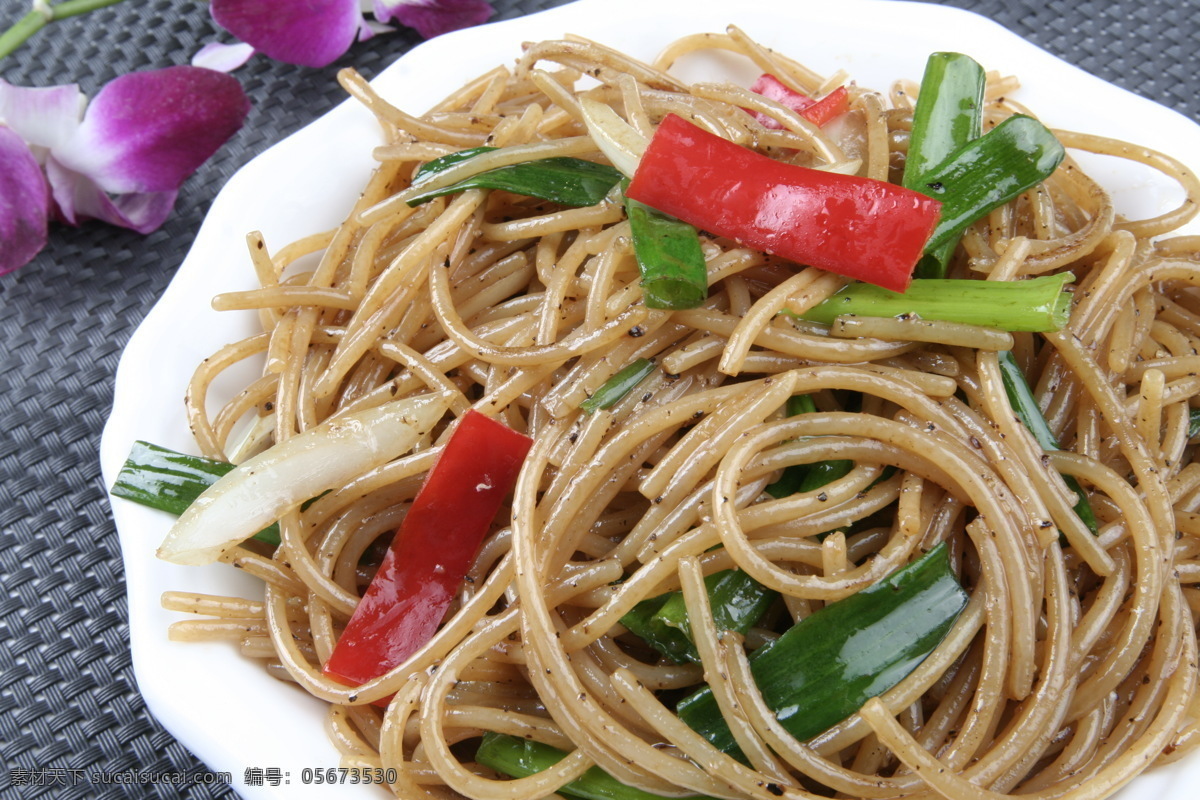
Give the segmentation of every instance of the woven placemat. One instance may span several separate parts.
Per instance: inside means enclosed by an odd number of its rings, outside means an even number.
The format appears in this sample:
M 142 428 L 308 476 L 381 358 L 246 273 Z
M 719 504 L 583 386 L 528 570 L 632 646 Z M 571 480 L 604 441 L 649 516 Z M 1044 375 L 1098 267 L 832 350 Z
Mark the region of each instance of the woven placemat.
M 31 264 L 0 280 L 0 679 L 0 798 L 149 798 L 203 800 L 236 796 L 226 786 L 96 785 L 86 779 L 93 772 L 185 773 L 205 768 L 148 713 L 131 673 L 121 557 L 97 460 L 99 437 L 111 404 L 113 378 L 122 346 L 172 278 L 215 194 L 240 165 L 342 100 L 333 73 L 350 63 L 370 78 L 418 41 L 412 33 L 400 33 L 358 44 L 343 61 L 317 71 L 257 59 L 237 73 L 255 106 L 243 131 L 184 185 L 174 214 L 159 231 L 144 237 L 100 224 L 55 229 L 49 247 Z M 949 4 L 977 11 L 1088 71 L 1199 119 L 1200 101 L 1194 93 L 1200 20 L 1193 2 L 1083 0 L 955 0 Z M 135 0 L 50 26 L 19 52 L 0 63 L 0 76 L 14 84 L 45 85 L 75 81 L 90 95 L 111 78 L 133 70 L 182 63 L 203 43 L 218 35 L 201 4 L 174 0 Z M 493 0 L 499 20 L 563 4 L 564 0 Z M 8 27 L 29 5 L 22 0 L 0 2 L 0 30 Z

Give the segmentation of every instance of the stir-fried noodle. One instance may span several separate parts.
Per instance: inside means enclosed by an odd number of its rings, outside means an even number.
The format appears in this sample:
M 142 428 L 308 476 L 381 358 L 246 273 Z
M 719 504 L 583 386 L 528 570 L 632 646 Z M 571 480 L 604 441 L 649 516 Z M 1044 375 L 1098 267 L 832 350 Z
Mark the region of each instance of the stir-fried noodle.
M 348 765 L 393 768 L 399 797 L 541 798 L 597 766 L 619 781 L 662 796 L 791 797 L 1106 797 L 1141 771 L 1188 751 L 1198 739 L 1196 618 L 1200 611 L 1200 466 L 1192 463 L 1192 406 L 1200 392 L 1200 240 L 1170 234 L 1195 214 L 1200 182 L 1170 156 L 1093 135 L 1054 131 L 1067 149 L 1128 157 L 1179 181 L 1187 197 L 1177 211 L 1130 221 L 1069 156 L 1049 179 L 969 227 L 950 267 L 951 278 L 1005 282 L 1070 271 L 1074 276 L 1070 322 L 1061 330 L 1035 334 L 905 317 L 851 317 L 827 326 L 800 318 L 848 280 L 701 232 L 710 293 L 699 307 L 674 311 L 646 308 L 625 211 L 618 196 L 577 209 L 500 191 L 472 189 L 409 208 L 409 186 L 420 163 L 470 147 L 497 147 L 434 178 L 442 184 L 491 167 L 560 155 L 605 161 L 585 127 L 580 97 L 601 100 L 647 138 L 667 113 L 777 159 L 895 182 L 904 164 L 917 86 L 900 82 L 887 96 L 849 83 L 850 112 L 826 127 L 732 84 L 680 84 L 671 64 L 698 49 L 734 50 L 793 89 L 819 97 L 847 80 L 823 77 L 732 30 L 680 39 L 650 65 L 577 37 L 528 45 L 516 65 L 484 74 L 419 118 L 392 106 L 352 71 L 341 76 L 345 88 L 377 114 L 388 140 L 375 151 L 380 164 L 345 224 L 273 251 L 256 235 L 249 244 L 261 288 L 218 296 L 217 309 L 257 309 L 265 332 L 218 351 L 199 368 L 189 390 L 189 418 L 202 454 L 236 461 L 342 413 L 434 391 L 450 410 L 414 450 L 284 515 L 277 550 L 250 541 L 223 556 L 265 582 L 264 601 L 167 596 L 167 606 L 211 617 L 176 624 L 174 638 L 234 637 L 248 656 L 330 704 L 328 730 Z M 352 688 L 321 670 L 454 420 L 473 408 L 534 439 L 518 481 L 433 640 L 386 676 Z M 933 653 L 858 712 L 802 743 L 783 729 L 755 683 L 748 656 L 797 622 L 877 583 L 943 542 L 968 602 Z M 699 660 L 669 660 L 628 631 L 621 619 L 641 601 L 680 590 Z M 744 635 L 719 629 L 703 578 L 734 566 L 779 596 Z M 515 779 L 474 763 L 475 747 L 484 731 L 540 742 L 570 754 L 543 771 Z M 1014 415 L 1001 373 L 1005 351 L 1025 375 L 1062 450 L 1044 450 Z M 722 753 L 677 717 L 674 702 L 707 683 L 739 747 Z M 825 486 L 778 497 L 764 491 L 788 465 L 852 461 Z M 581 410 L 580 404 L 637 358 L 653 361 L 652 373 L 609 409 Z M 227 368 L 252 357 L 265 361 L 263 373 L 223 408 L 206 407 L 210 384 Z M 1015 80 L 990 74 L 984 129 L 1024 110 L 1011 99 Z M 1098 530 L 1087 529 L 1065 475 L 1086 490 Z M 788 415 L 788 398 L 809 396 L 816 410 Z M 775 118 L 768 128 L 743 108 Z

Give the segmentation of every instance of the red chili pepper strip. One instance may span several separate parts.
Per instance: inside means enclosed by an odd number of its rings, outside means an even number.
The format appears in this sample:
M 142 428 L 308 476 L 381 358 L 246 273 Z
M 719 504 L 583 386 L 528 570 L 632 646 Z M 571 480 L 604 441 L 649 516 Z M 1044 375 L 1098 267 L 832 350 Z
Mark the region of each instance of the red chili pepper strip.
M 880 181 L 810 169 L 770 159 L 707 132 L 672 114 L 663 120 L 648 145 L 625 195 L 709 232 L 788 259 L 901 292 L 908 287 L 914 267 L 939 219 L 940 203 L 920 193 Z
M 789 108 L 815 124 L 821 126 L 849 110 L 848 91 L 843 85 L 819 100 L 814 99 L 790 88 L 769 73 L 763 73 L 751 87 L 752 91 Z M 760 112 L 751 112 L 764 127 L 780 130 L 783 126 L 777 120 Z
M 415 498 L 379 568 L 324 667 L 325 674 L 355 686 L 383 674 L 403 662 L 434 635 L 491 525 L 500 507 L 513 486 L 533 440 L 473 410 L 462 417 Z
M 750 86 L 751 91 L 778 103 L 800 114 L 816 102 L 812 97 L 793 90 L 769 73 L 764 73 Z M 777 120 L 760 112 L 751 112 L 760 123 L 766 127 L 774 129 L 779 129 L 783 127 Z
M 849 102 L 848 91 L 845 86 L 840 86 L 824 97 L 818 100 L 801 112 L 804 117 L 818 126 L 823 126 L 831 120 L 849 111 Z

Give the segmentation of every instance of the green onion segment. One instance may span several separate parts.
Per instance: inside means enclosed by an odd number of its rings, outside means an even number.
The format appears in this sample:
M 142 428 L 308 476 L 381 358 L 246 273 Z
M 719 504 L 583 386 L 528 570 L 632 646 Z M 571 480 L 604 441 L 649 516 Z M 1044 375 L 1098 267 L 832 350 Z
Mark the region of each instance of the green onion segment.
M 935 52 L 928 57 L 915 108 L 902 180 L 904 187 L 926 193 L 927 174 L 953 153 L 981 135 L 986 74 L 981 66 L 969 56 L 948 52 Z M 956 247 L 960 236 L 954 235 L 939 247 L 926 254 L 917 265 L 916 278 L 944 278 L 946 266 Z
M 1068 321 L 1072 297 L 1063 287 L 1074 279 L 1069 272 L 1015 281 L 994 281 L 947 279 L 915 279 L 904 294 L 863 283 L 850 284 L 801 316 L 807 320 L 830 325 L 840 315 L 887 317 L 911 314 L 927 320 L 938 320 L 997 328 L 1008 331 L 1033 331 L 1040 332 L 1060 330 Z
M 751 655 L 751 670 L 762 697 L 784 728 L 799 740 L 807 740 L 856 712 L 867 700 L 886 692 L 914 670 L 944 639 L 969 599 L 951 569 L 947 546 L 943 543 L 878 583 L 814 612 L 783 633 L 773 644 Z M 736 755 L 738 747 L 709 687 L 704 687 L 681 701 L 676 708 L 680 718 L 720 750 Z

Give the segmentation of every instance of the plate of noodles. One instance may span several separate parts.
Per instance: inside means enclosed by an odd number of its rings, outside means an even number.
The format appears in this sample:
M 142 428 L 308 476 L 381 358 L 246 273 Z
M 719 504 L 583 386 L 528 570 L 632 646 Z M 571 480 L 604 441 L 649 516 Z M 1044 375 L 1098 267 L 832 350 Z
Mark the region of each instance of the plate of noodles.
M 435 797 L 541 797 L 601 773 L 656 796 L 748 797 L 1029 796 L 1185 800 L 1200 782 L 1200 759 L 1182 753 L 1197 739 L 1195 617 L 1200 609 L 1200 468 L 1191 463 L 1191 405 L 1200 394 L 1200 251 L 1191 212 L 1199 198 L 1200 128 L 1179 114 L 1087 75 L 985 19 L 954 8 L 880 0 L 836 3 L 587 0 L 424 42 L 368 84 L 346 76 L 352 99 L 252 161 L 218 195 L 183 266 L 124 351 L 100 458 L 110 486 L 135 440 L 236 463 L 344 415 L 419 396 L 440 398 L 445 414 L 402 452 L 284 504 L 280 551 L 258 542 L 224 546 L 219 563 L 183 567 L 154 557 L 174 523 L 166 513 L 113 499 L 128 583 L 131 644 L 139 689 L 162 724 L 248 798 L 371 797 Z M 613 195 L 577 209 L 478 188 L 409 208 L 414 171 L 425 162 L 486 144 L 491 167 L 549 157 L 606 161 L 585 125 L 580 97 L 609 106 L 644 139 L 668 113 L 796 165 L 884 180 L 901 167 L 926 58 L 935 51 L 966 53 L 987 71 L 983 126 L 1033 113 L 1067 149 L 1053 176 L 967 228 L 948 266 L 952 277 L 1017 283 L 1071 271 L 1071 318 L 1065 329 L 1037 333 L 911 316 L 814 321 L 807 313 L 846 283 L 701 229 L 709 295 L 692 309 L 656 310 L 644 304 L 624 206 Z M 472 406 L 534 440 L 513 491 L 454 594 L 439 633 L 390 673 L 356 689 L 320 670 L 450 426 Z M 877 612 L 935 559 L 959 604 L 920 639 L 889 644 L 912 662 L 845 713 L 828 711 L 845 692 L 809 684 L 800 697 L 773 702 L 748 651 L 787 652 L 790 631 L 807 630 L 794 670 L 870 636 L 839 633 L 826 621 Z M 815 99 L 845 88 L 847 108 L 824 128 L 775 102 L 759 108 L 747 88 L 764 72 Z M 1024 375 L 1063 451 L 1046 450 L 1021 426 L 1003 389 L 1002 352 Z M 737 574 L 761 591 L 765 609 L 727 636 L 706 576 Z M 689 654 L 656 650 L 628 615 L 669 602 L 683 609 Z M 494 749 L 571 755 L 504 776 L 477 748 L 482 733 Z M 673 713 L 705 693 L 733 747 Z M 589 407 L 633 363 L 649 364 L 635 390 Z M 792 493 L 771 491 L 791 468 L 828 478 Z M 798 744 L 784 719 L 835 714 Z M 928 614 L 893 599 L 887 628 Z M 1077 507 L 1073 484 L 1090 505 L 1094 533 Z

